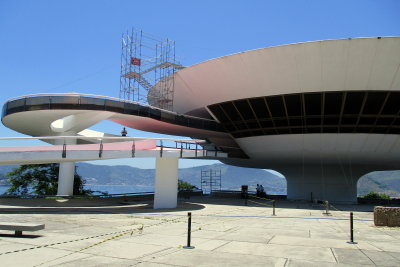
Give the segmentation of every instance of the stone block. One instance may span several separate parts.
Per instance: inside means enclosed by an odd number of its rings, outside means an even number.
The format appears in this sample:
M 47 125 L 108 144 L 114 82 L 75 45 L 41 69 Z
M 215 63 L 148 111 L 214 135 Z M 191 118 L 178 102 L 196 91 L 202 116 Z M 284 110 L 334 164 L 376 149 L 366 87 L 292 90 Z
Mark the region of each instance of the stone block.
M 400 227 L 400 207 L 388 207 L 376 206 L 374 209 L 374 222 L 375 226 L 381 226 L 396 227 Z

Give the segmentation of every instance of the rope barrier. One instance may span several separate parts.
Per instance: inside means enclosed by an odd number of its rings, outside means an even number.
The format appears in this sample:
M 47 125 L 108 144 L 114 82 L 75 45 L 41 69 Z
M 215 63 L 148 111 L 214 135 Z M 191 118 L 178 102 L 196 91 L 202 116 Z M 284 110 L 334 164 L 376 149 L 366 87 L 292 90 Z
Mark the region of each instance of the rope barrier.
M 127 231 L 131 231 L 131 229 L 129 230 L 121 231 L 117 232 L 113 232 L 99 235 L 81 238 L 72 240 L 54 243 L 42 245 L 40 246 L 32 247 L 24 249 L 17 250 L 0 253 L 0 257 L 2 255 L 14 253 L 23 251 L 35 249 L 57 245 L 75 242 L 91 239 L 105 236 L 123 232 Z
M 76 253 L 82 252 L 82 251 L 96 246 L 109 241 L 117 239 L 130 233 L 132 235 L 134 231 L 126 231 L 126 233 L 119 234 L 106 239 L 93 244 L 85 247 L 79 250 L 74 251 L 68 254 L 55 258 L 41 263 L 36 265 L 34 265 L 34 267 L 43 265 L 44 264 L 48 263 L 67 257 Z M 137 228 L 136 230 L 138 230 Z
M 102 237 L 109 235 L 115 235 L 110 237 L 91 245 L 75 251 L 66 255 L 39 264 L 34 266 L 39 266 L 44 264 L 50 262 L 54 261 L 58 259 L 63 258 L 82 251 L 109 241 L 117 239 L 130 233 L 131 235 L 135 232 L 141 232 L 144 228 L 143 224 L 138 228 L 133 228 L 126 230 L 107 233 L 94 236 L 87 237 L 66 241 L 48 244 L 22 249 L 11 251 L 0 253 L 0 256 L 8 254 L 21 252 L 29 250 L 37 249 L 42 248 L 58 245 L 70 243 L 86 240 Z M 170 220 L 163 220 L 159 223 L 150 225 L 145 228 L 158 226 L 165 223 L 174 222 L 181 219 L 179 216 L 178 218 Z
M 215 214 L 192 214 L 192 217 L 212 217 L 233 218 L 254 218 L 277 219 L 281 218 L 290 219 L 297 219 L 314 220 L 312 219 L 321 220 L 336 220 L 343 221 L 350 220 L 347 218 L 323 217 L 312 217 L 306 216 L 308 217 L 294 216 L 282 216 L 276 217 L 261 215 L 220 215 L 213 213 Z M 183 217 L 187 217 L 187 214 L 170 214 L 170 216 L 177 216 L 181 218 Z M 371 221 L 375 221 L 372 219 L 354 219 L 354 221 L 364 221 L 368 222 Z M 163 216 L 167 214 L 159 213 L 155 213 L 150 215 L 158 215 Z M 206 225 L 216 224 L 215 223 L 214 221 L 213 223 L 205 224 Z
M 70 253 L 59 257 L 39 264 L 34 266 L 40 266 L 47 263 L 66 257 L 82 251 L 96 246 L 102 244 L 106 242 L 120 238 L 130 233 L 131 233 L 132 236 L 134 232 L 137 231 L 141 232 L 144 228 L 144 227 L 143 223 L 142 226 L 136 229 L 132 229 L 126 230 L 119 232 L 120 234 L 111 237 L 93 244 L 83 248 L 79 250 L 74 251 Z M 178 218 L 171 220 L 163 220 L 159 223 L 148 226 L 146 228 L 152 227 L 171 222 L 174 222 L 182 218 L 179 217 Z M 90 238 L 84 238 L 80 240 L 88 239 Z M 52 244 L 52 245 L 56 245 L 57 243 L 56 244 Z M 103 236 L 105 235 L 101 235 L 99 236 Z M 67 243 L 69 242 L 64 242 Z

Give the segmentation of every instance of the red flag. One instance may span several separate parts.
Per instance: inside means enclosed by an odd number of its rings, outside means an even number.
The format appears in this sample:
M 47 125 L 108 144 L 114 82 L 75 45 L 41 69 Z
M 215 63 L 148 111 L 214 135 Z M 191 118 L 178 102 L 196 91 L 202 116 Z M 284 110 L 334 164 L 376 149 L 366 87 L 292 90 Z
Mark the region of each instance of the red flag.
M 131 63 L 132 65 L 136 65 L 140 66 L 141 64 L 141 59 L 133 57 L 131 57 Z

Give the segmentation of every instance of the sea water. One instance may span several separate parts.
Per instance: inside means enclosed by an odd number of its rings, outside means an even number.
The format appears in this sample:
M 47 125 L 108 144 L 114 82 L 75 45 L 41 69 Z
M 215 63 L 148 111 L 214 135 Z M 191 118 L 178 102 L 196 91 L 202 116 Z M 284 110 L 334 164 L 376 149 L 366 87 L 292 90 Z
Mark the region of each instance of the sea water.
M 0 186 L 0 195 L 6 192 L 6 190 L 10 187 L 8 186 Z
M 154 192 L 154 187 L 142 186 L 138 186 L 118 185 L 87 185 L 86 184 L 85 189 L 89 189 L 93 191 L 107 192 L 109 194 L 117 194 L 132 193 L 153 192 Z M 6 192 L 6 190 L 10 187 L 8 186 L 0 186 L 0 195 Z M 96 192 L 95 192 L 94 194 L 101 194 Z

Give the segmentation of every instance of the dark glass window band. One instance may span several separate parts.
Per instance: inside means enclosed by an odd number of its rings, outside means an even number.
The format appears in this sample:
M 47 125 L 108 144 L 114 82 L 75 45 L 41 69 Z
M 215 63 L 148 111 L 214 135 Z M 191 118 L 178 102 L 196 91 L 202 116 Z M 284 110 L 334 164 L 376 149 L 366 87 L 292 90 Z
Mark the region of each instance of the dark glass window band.
M 210 110 L 221 123 L 225 130 L 237 138 L 264 135 L 319 133 L 365 133 L 388 134 L 400 134 L 400 91 L 336 91 L 332 92 L 315 92 L 268 96 L 236 100 L 219 103 L 208 106 Z
M 172 113 L 147 106 L 143 106 L 139 104 L 115 101 L 113 100 L 80 96 L 39 96 L 35 97 L 30 97 L 9 101 L 3 107 L 2 118 L 13 113 L 38 110 L 74 109 L 83 110 L 96 110 L 109 111 L 124 114 L 151 118 L 157 120 L 178 125 L 199 129 L 222 132 L 225 132 L 224 128 L 218 123 L 214 121 L 206 120 L 199 118 L 190 117 L 183 115 Z

